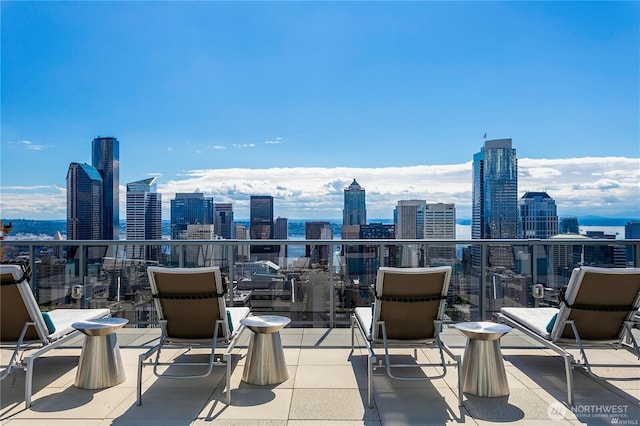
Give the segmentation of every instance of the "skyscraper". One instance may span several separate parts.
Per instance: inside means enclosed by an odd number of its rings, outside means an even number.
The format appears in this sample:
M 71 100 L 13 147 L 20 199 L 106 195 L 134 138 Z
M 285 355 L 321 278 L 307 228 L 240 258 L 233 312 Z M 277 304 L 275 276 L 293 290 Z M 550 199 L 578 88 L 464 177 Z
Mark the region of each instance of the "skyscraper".
M 425 208 L 424 213 L 424 232 L 423 234 L 425 239 L 448 239 L 455 240 L 456 236 L 456 215 L 455 204 L 449 203 L 428 203 Z M 425 255 L 426 257 L 425 261 L 430 265 L 434 259 L 445 260 L 451 260 L 455 259 L 455 245 L 428 244 Z
M 486 140 L 481 150 L 473 156 L 472 222 L 472 239 L 514 239 L 518 237 L 517 161 L 516 150 L 512 148 L 512 140 L 508 139 Z M 508 246 L 497 246 L 489 248 L 489 261 L 491 265 L 512 267 L 513 263 L 513 254 Z M 474 256 L 474 264 L 479 264 L 478 256 Z
M 235 239 L 236 231 L 234 220 L 233 204 L 229 203 L 214 203 L 213 205 L 214 227 L 215 233 L 219 236 L 225 239 Z
M 559 224 L 559 234 L 572 234 L 579 235 L 579 223 L 577 217 L 561 217 Z
M 350 186 L 344 190 L 343 225 L 363 225 L 367 223 L 366 216 L 365 189 L 360 186 L 355 179 L 354 179 Z
M 305 223 L 305 239 L 312 240 L 333 240 L 333 230 L 329 222 L 325 221 L 313 221 Z M 318 245 L 305 245 L 305 257 L 309 258 L 311 263 L 313 264 L 328 265 L 329 255 L 331 253 L 330 246 Z
M 81 164 L 74 162 L 69 165 L 66 179 L 67 193 L 67 240 L 102 240 L 102 219 L 101 210 L 103 198 L 103 179 L 96 168 L 87 164 Z
M 175 199 L 170 201 L 170 213 L 171 239 L 187 239 L 187 225 L 207 225 L 214 224 L 213 211 L 213 197 L 206 197 L 201 193 L 176 193 Z
M 161 194 L 156 192 L 156 178 L 152 177 L 144 180 L 128 183 L 126 189 L 126 240 L 162 240 Z M 137 246 L 129 245 L 127 248 L 127 257 L 139 259 L 160 260 L 160 246 Z
M 116 138 L 110 137 L 98 137 L 93 140 L 92 145 L 92 164 L 98 171 L 102 177 L 103 193 L 103 197 L 101 209 L 102 219 L 102 233 L 99 239 L 110 240 L 120 240 L 119 219 L 119 142 Z
M 272 196 L 250 196 L 250 226 L 249 231 L 250 235 L 250 239 L 254 240 L 263 239 L 274 239 L 274 209 Z M 273 261 L 277 256 L 277 246 L 265 245 L 253 245 L 251 248 L 251 254 L 256 256 L 257 260 L 269 260 Z
M 424 217 L 426 206 L 426 200 L 399 200 L 394 210 L 394 214 L 395 234 L 397 239 L 420 239 L 424 238 Z M 415 267 L 419 265 L 420 249 L 417 245 L 403 245 L 399 247 L 401 251 L 400 260 L 400 265 L 404 267 Z
M 520 238 L 529 239 L 529 238 L 546 239 L 558 234 L 558 220 L 556 202 L 545 192 L 535 192 L 527 191 L 519 201 L 519 209 L 521 224 Z

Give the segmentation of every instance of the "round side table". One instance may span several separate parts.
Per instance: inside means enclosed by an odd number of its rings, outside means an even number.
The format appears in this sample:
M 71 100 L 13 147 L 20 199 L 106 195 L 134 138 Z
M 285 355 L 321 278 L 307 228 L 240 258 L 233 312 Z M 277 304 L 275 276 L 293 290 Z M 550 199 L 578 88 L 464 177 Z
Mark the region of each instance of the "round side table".
M 126 377 L 117 340 L 116 331 L 128 323 L 128 319 L 120 318 L 103 318 L 73 323 L 72 326 L 86 335 L 74 384 L 77 388 L 90 389 L 100 389 L 113 386 L 123 382 Z
M 249 384 L 262 385 L 278 384 L 288 380 L 288 373 L 279 331 L 292 321 L 289 317 L 273 316 L 252 316 L 240 320 L 240 323 L 253 331 L 250 341 L 246 360 L 243 373 L 242 381 Z
M 500 338 L 505 334 L 511 331 L 511 327 L 501 324 L 490 322 L 462 322 L 454 326 L 468 337 L 463 359 L 463 393 L 484 397 L 500 397 L 509 395 L 509 388 L 500 347 Z

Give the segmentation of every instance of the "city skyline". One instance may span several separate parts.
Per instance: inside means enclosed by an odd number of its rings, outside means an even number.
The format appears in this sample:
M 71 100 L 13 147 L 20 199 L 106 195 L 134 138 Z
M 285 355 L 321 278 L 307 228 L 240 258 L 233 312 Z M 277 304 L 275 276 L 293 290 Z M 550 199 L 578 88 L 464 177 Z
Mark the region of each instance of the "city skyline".
M 179 192 L 202 192 L 218 203 L 233 203 L 236 219 L 248 219 L 250 195 L 274 196 L 274 215 L 297 219 L 330 219 L 342 217 L 342 194 L 354 178 L 367 190 L 367 217 L 389 219 L 398 200 L 414 199 L 455 204 L 459 219 L 471 218 L 471 160 L 485 140 L 511 138 L 518 157 L 518 199 L 527 191 L 546 191 L 558 204 L 558 215 L 640 216 L 640 51 L 640 5 L 636 2 L 13 2 L 1 2 L 1 54 L 0 216 L 4 218 L 61 219 L 65 217 L 65 175 L 70 162 L 91 163 L 91 139 L 112 136 L 120 141 L 120 200 L 125 200 L 125 184 L 155 176 L 163 201 L 163 218 L 169 218 L 169 202 Z M 125 206 L 120 201 L 120 215 L 124 218 Z

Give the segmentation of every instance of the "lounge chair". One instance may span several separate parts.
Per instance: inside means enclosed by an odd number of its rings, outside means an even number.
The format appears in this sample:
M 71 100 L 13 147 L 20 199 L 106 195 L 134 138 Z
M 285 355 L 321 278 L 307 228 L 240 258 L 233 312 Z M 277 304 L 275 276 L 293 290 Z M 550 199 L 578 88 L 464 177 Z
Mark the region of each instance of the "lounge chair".
M 574 406 L 574 396 L 572 370 L 575 366 L 583 367 L 591 377 L 597 377 L 592 371 L 585 349 L 589 347 L 611 347 L 628 349 L 640 357 L 638 345 L 631 331 L 634 315 L 640 305 L 640 268 L 603 268 L 582 266 L 573 270 L 567 287 L 561 294 L 559 308 L 546 307 L 534 308 L 504 307 L 497 316 L 499 320 L 520 330 L 538 342 L 562 356 L 564 360 L 567 386 L 567 401 L 570 406 Z M 579 349 L 583 364 L 579 363 L 567 349 L 573 347 Z
M 443 350 L 454 360 L 458 367 L 458 404 L 462 406 L 461 375 L 461 357 L 452 353 L 451 349 L 439 338 L 443 320 L 447 291 L 451 274 L 451 266 L 427 268 L 403 268 L 381 267 L 378 271 L 375 292 L 375 301 L 371 307 L 356 307 L 351 320 L 352 336 L 352 351 L 354 347 L 354 333 L 357 328 L 365 340 L 369 351 L 368 360 L 368 377 L 367 382 L 369 407 L 373 406 L 372 397 L 372 380 L 373 370 L 381 365 L 376 365 L 376 348 L 383 347 L 386 371 L 389 377 L 401 380 L 427 380 L 444 376 L 448 365 L 444 358 Z M 412 348 L 416 361 L 418 347 L 438 348 L 441 360 L 440 364 L 391 364 L 389 348 Z M 428 366 L 442 366 L 442 375 L 428 377 L 424 376 L 418 377 L 400 376 L 393 372 L 396 368 L 415 367 L 419 368 Z
M 137 405 L 141 405 L 142 397 L 142 370 L 144 366 L 152 366 L 154 375 L 160 378 L 185 379 L 203 378 L 211 374 L 214 366 L 226 365 L 226 379 L 227 403 L 230 404 L 231 353 L 244 327 L 240 324 L 240 320 L 248 316 L 251 311 L 246 307 L 225 307 L 225 293 L 219 267 L 181 268 L 147 267 L 148 275 L 158 317 L 161 327 L 161 336 L 158 344 L 139 356 L 137 383 Z M 168 348 L 182 348 L 186 349 L 203 348 L 210 350 L 208 362 L 195 362 L 161 361 L 161 351 Z M 159 366 L 189 366 L 193 374 L 173 374 L 170 367 L 165 373 L 160 372 Z M 216 349 L 224 349 L 222 356 L 216 354 Z M 154 353 L 155 359 L 147 361 Z
M 85 321 L 111 316 L 109 309 L 55 309 L 42 314 L 33 294 L 29 282 L 29 264 L 21 263 L 14 264 L 0 264 L 0 340 L 3 348 L 14 349 L 7 365 L 2 365 L 0 380 L 4 379 L 13 373 L 17 369 L 21 369 L 26 372 L 25 383 L 25 405 L 28 409 L 31 405 L 34 361 L 49 351 L 69 342 L 69 340 L 83 335 L 71 325 L 76 322 Z

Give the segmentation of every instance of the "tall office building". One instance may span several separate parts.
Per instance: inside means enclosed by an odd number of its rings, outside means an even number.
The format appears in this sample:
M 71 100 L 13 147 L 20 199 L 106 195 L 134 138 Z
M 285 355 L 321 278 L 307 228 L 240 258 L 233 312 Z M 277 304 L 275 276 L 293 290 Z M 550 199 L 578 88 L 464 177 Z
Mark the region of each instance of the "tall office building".
M 425 239 L 440 239 L 455 240 L 456 236 L 456 213 L 455 204 L 451 203 L 428 203 L 425 208 L 424 213 L 424 230 L 423 234 Z M 451 244 L 428 244 L 425 251 L 425 260 L 426 264 L 432 264 L 443 260 L 450 261 L 455 259 L 455 245 Z
M 265 239 L 274 239 L 274 208 L 272 196 L 250 196 L 250 228 L 249 226 L 250 239 L 254 240 Z M 267 245 L 253 245 L 251 248 L 251 255 L 255 256 L 256 260 L 267 260 L 274 261 L 277 257 L 277 246 Z
M 213 214 L 214 208 L 213 197 L 206 197 L 201 193 L 176 193 L 176 197 L 170 203 L 170 213 L 171 239 L 187 239 L 187 225 L 209 225 L 214 224 L 214 218 Z
M 577 217 L 562 217 L 559 221 L 559 234 L 572 234 L 579 235 L 579 223 Z
M 305 239 L 310 240 L 333 240 L 333 230 L 329 222 L 325 221 L 313 221 L 305 223 Z M 311 263 L 325 266 L 328 264 L 329 256 L 332 251 L 330 245 L 308 245 L 305 246 L 305 257 L 309 258 Z
M 486 140 L 481 150 L 473 156 L 472 220 L 472 239 L 514 239 L 518 237 L 517 161 L 516 150 L 512 148 L 512 140 L 508 139 Z M 489 265 L 494 266 L 514 267 L 513 254 L 509 246 L 491 246 L 489 250 Z M 477 246 L 474 249 L 474 265 L 479 265 Z
M 394 214 L 395 234 L 397 239 L 424 239 L 424 216 L 427 205 L 425 200 L 399 200 L 394 210 Z M 404 267 L 414 267 L 419 266 L 420 253 L 420 247 L 417 245 L 405 245 L 400 246 L 401 252 L 400 265 Z
M 102 219 L 102 234 L 100 239 L 109 240 L 120 240 L 119 195 L 119 141 L 113 137 L 98 137 L 93 140 L 92 145 L 92 164 L 98 171 L 102 177 L 103 193 L 103 197 L 101 209 Z
M 529 192 L 525 193 L 519 201 L 519 210 L 521 223 L 520 238 L 528 239 L 532 238 L 541 239 L 547 239 L 558 234 L 558 220 L 556 202 L 545 192 Z
M 98 170 L 94 167 L 87 164 L 81 164 L 72 162 L 69 167 L 66 179 L 67 193 L 67 240 L 98 240 L 103 239 L 102 215 L 101 210 L 103 198 L 103 180 Z
M 355 179 L 354 179 L 350 186 L 344 190 L 343 225 L 363 225 L 367 223 L 366 216 L 365 189 L 360 186 Z
M 236 232 L 234 218 L 233 205 L 230 203 L 213 203 L 213 214 L 214 218 L 213 222 L 215 231 L 217 235 L 225 239 L 235 239 Z
M 161 195 L 156 189 L 156 178 L 152 177 L 144 180 L 128 183 L 126 187 L 126 240 L 162 240 L 162 218 Z M 133 245 L 127 245 L 127 258 L 142 259 L 159 261 L 161 251 L 159 246 Z
M 420 239 L 424 238 L 424 215 L 427 204 L 425 200 L 399 200 L 394 210 L 394 214 L 395 234 L 397 239 Z
M 640 239 L 640 220 L 633 220 L 626 223 L 625 226 L 625 239 Z M 632 246 L 627 246 L 626 251 L 626 259 L 627 265 L 631 266 L 638 263 L 634 261 L 634 250 Z

